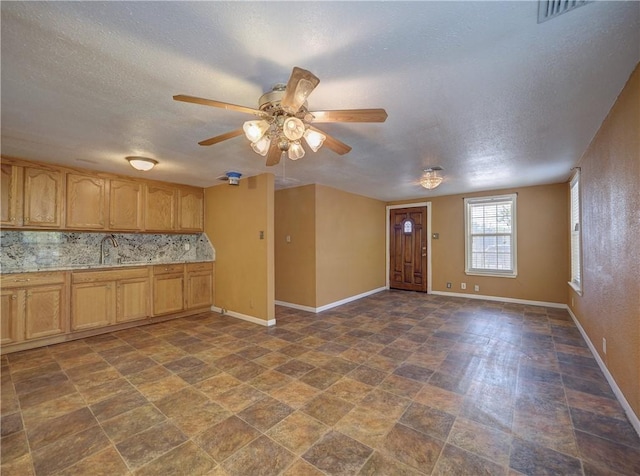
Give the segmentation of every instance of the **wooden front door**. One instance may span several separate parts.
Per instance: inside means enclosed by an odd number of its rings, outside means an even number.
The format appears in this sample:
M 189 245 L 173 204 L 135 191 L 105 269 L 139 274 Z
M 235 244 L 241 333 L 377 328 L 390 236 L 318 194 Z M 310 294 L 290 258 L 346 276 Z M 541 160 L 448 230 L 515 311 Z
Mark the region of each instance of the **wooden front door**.
M 390 261 L 389 265 L 390 273 L 389 279 L 391 288 L 405 290 L 427 292 L 427 207 L 413 207 L 412 208 L 390 209 Z

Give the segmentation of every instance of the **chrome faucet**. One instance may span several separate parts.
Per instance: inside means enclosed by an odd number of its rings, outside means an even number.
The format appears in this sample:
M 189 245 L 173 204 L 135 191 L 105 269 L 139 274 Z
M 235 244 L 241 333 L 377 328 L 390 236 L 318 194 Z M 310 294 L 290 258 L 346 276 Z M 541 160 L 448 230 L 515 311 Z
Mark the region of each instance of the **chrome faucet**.
M 105 241 L 109 240 L 114 248 L 119 246 L 117 241 L 114 235 L 113 234 L 109 234 L 104 237 L 101 241 L 100 246 L 100 264 L 104 264 L 105 260 L 104 246 L 105 242 Z

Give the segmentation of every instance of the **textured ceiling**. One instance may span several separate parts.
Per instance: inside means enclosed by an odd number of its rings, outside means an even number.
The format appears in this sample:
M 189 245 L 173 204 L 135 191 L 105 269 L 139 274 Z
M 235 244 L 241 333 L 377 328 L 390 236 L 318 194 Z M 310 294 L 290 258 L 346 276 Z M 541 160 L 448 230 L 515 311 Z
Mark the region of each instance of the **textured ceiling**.
M 1 2 L 2 155 L 140 176 L 123 159 L 129 155 L 146 155 L 161 163 L 144 177 L 203 186 L 219 184 L 217 177 L 232 169 L 249 176 L 271 171 L 281 186 L 318 183 L 383 200 L 392 200 L 562 182 L 582 155 L 640 58 L 640 2 L 595 2 L 538 25 L 536 1 L 500 2 Z M 237 128 L 252 116 L 233 111 L 172 101 L 173 94 L 188 94 L 257 108 L 258 97 L 278 82 L 286 82 L 294 65 L 313 71 L 322 81 L 309 98 L 310 110 L 383 107 L 390 117 L 382 124 L 323 124 L 317 126 L 354 148 L 342 157 L 325 148 L 298 161 L 283 160 L 279 166 L 267 167 L 242 136 L 205 148 L 196 142 Z M 444 167 L 445 182 L 430 193 L 417 184 L 422 170 L 430 164 Z

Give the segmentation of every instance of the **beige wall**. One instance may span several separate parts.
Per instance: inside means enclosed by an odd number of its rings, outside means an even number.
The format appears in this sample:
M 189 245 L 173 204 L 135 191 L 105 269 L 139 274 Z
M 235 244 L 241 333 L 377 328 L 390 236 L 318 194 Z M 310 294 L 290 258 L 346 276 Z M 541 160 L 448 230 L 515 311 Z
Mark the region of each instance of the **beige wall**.
M 274 226 L 274 178 L 272 174 L 264 174 L 259 176 L 240 180 L 239 186 L 219 185 L 205 189 L 205 230 L 216 252 L 215 306 L 263 320 L 273 320 L 275 311 L 274 298 Z M 260 231 L 264 231 L 264 239 L 260 239 Z
M 316 308 L 385 286 L 385 202 L 349 193 L 321 185 L 316 185 L 316 277 L 317 289 Z
M 385 286 L 385 203 L 380 201 L 320 185 L 311 185 L 276 191 L 276 300 L 316 308 L 380 288 Z M 286 235 L 291 236 L 291 243 L 286 243 Z
M 568 228 L 566 184 L 548 185 L 460 195 L 454 195 L 412 200 L 403 203 L 431 201 L 432 233 L 439 233 L 439 239 L 431 241 L 432 279 L 432 290 L 563 304 L 566 303 L 566 284 L 568 280 Z M 463 198 L 506 194 L 517 193 L 517 257 L 518 274 L 516 278 L 473 276 L 465 274 L 465 239 Z M 462 282 L 467 283 L 466 291 L 459 286 Z M 453 283 L 451 290 L 446 288 L 447 281 Z M 474 285 L 479 285 L 479 292 L 474 291 Z M 397 205 L 403 202 L 392 202 Z
M 640 67 L 637 67 L 580 162 L 581 173 L 583 286 L 583 297 L 569 288 L 569 304 L 636 415 L 640 414 Z M 602 338 L 607 339 L 607 355 L 602 350 Z
M 275 298 L 279 301 L 310 307 L 316 307 L 316 245 L 315 226 L 316 214 L 315 185 L 310 185 L 275 191 Z M 291 237 L 289 242 L 285 241 L 287 236 Z

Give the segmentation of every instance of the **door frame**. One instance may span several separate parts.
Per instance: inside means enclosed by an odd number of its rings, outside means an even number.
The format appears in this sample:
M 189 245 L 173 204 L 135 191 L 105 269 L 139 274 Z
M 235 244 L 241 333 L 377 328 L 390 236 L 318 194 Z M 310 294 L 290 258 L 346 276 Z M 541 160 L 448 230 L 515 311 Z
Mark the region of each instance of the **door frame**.
M 390 231 L 390 210 L 394 209 L 426 207 L 427 211 L 427 289 L 426 294 L 432 294 L 432 272 L 431 249 L 432 234 L 431 221 L 431 202 L 416 202 L 397 205 L 386 205 L 386 215 L 385 219 L 386 225 L 385 245 L 386 261 L 386 270 L 385 283 L 386 289 L 390 289 L 390 281 L 389 277 L 390 265 L 389 235 Z

